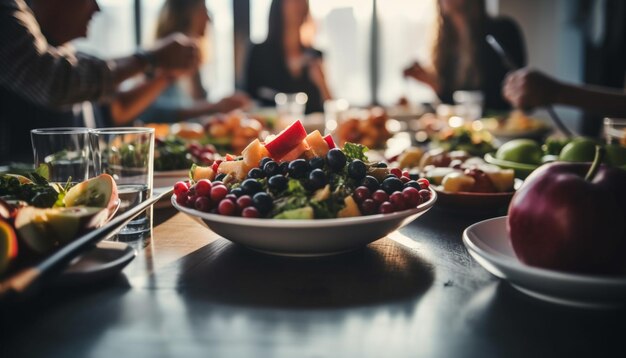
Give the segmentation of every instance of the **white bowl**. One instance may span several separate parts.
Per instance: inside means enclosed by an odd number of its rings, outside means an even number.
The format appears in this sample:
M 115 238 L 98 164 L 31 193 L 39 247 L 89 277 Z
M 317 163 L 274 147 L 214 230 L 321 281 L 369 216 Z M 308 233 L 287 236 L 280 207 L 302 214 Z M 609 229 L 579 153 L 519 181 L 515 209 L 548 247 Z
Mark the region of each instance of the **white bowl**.
M 436 193 L 431 189 L 432 196 L 430 200 L 413 209 L 387 214 L 380 214 L 350 218 L 303 220 L 260 219 L 225 216 L 202 212 L 181 206 L 175 201 L 176 197 L 172 196 L 172 205 L 178 210 L 203 223 L 217 234 L 231 241 L 248 247 L 254 250 L 276 255 L 302 257 L 308 257 L 332 255 L 357 249 L 381 238 L 413 221 L 431 208 L 436 200 Z
M 506 228 L 506 216 L 479 222 L 468 227 L 463 234 L 463 241 L 471 256 L 488 271 L 494 275 L 509 282 L 513 287 L 524 293 L 539 299 L 559 304 L 583 307 L 607 307 L 620 306 L 626 304 L 626 276 L 597 276 L 569 273 L 529 266 L 519 261 L 514 252 L 510 242 Z

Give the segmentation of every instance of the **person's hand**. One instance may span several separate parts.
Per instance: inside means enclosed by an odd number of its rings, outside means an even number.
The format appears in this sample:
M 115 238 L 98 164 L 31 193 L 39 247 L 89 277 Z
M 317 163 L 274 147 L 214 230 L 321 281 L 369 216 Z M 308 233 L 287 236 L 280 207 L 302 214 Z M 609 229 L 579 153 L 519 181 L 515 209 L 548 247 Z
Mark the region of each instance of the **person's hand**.
M 200 53 L 195 41 L 181 33 L 175 33 L 164 38 L 158 41 L 150 51 L 155 57 L 157 66 L 169 71 L 173 75 L 181 75 L 197 69 L 200 63 Z
M 245 94 L 239 92 L 227 97 L 226 97 L 215 103 L 214 108 L 215 111 L 221 113 L 227 113 L 236 109 L 238 109 L 249 105 L 250 101 L 249 97 Z
M 408 67 L 403 70 L 403 75 L 406 77 L 410 77 L 418 81 L 423 82 L 429 83 L 431 79 L 431 74 L 422 67 L 419 63 L 415 61 Z
M 505 99 L 511 103 L 516 108 L 527 110 L 537 107 L 549 105 L 555 102 L 560 87 L 560 83 L 552 78 L 538 71 L 527 68 L 524 68 L 511 73 L 505 78 L 502 92 Z

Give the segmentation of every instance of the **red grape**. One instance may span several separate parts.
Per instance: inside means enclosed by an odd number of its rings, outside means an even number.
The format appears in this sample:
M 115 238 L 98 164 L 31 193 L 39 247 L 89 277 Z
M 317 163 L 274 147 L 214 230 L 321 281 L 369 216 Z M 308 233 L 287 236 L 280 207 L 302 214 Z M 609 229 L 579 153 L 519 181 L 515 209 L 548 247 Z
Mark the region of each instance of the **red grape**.
M 212 184 L 209 180 L 205 179 L 200 179 L 195 185 L 196 194 L 200 196 L 209 197 L 211 192 Z
M 393 204 L 387 201 L 385 201 L 380 205 L 379 210 L 380 213 L 383 214 L 393 213 L 395 209 Z
M 212 201 L 216 202 L 220 202 L 228 193 L 228 189 L 223 185 L 214 185 L 211 189 L 210 196 Z
M 376 212 L 377 206 L 373 199 L 365 199 L 361 204 L 361 210 L 364 215 L 370 215 Z
M 401 191 L 396 191 L 389 196 L 389 201 L 391 202 L 395 209 L 394 211 L 401 211 L 405 209 L 406 209 L 406 202 L 403 195 Z
M 188 193 L 186 201 L 185 206 L 192 208 L 194 208 L 195 202 L 198 197 L 195 193 L 191 193 L 191 190 L 190 193 Z
M 368 188 L 364 186 L 360 186 L 355 189 L 354 194 L 354 199 L 358 202 L 356 203 L 361 203 L 366 199 L 370 198 L 371 194 Z
M 183 181 L 178 181 L 174 186 L 174 194 L 178 197 L 182 197 L 186 196 L 189 190 L 189 187 L 187 183 Z
M 379 205 L 388 200 L 388 196 L 386 192 L 382 190 L 376 190 L 372 195 L 372 199 L 373 199 L 375 203 Z
M 403 171 L 402 174 L 403 177 L 410 178 L 410 175 L 408 171 Z
M 218 209 L 218 213 L 222 215 L 230 216 L 234 214 L 236 209 L 235 203 L 230 200 L 226 199 L 219 201 Z
M 407 207 L 412 208 L 414 208 L 419 205 L 421 201 L 421 197 L 418 190 L 416 188 L 412 187 L 408 187 L 403 189 L 402 194 L 404 197 Z
M 429 185 L 430 185 L 429 181 L 425 178 L 421 178 L 417 180 L 417 183 L 421 185 L 419 186 L 423 189 L 428 189 Z
M 390 173 L 399 178 L 402 177 L 402 171 L 398 168 L 391 168 L 390 171 Z
M 237 198 L 236 202 L 237 206 L 241 209 L 244 209 L 250 206 L 252 206 L 253 202 L 251 197 L 247 195 L 242 195 L 241 197 Z
M 237 196 L 231 193 L 232 194 L 228 194 L 223 198 L 226 199 L 230 200 L 234 203 L 236 203 L 237 199 Z
M 176 201 L 179 205 L 186 206 L 187 204 L 187 195 L 186 193 L 183 195 L 176 195 Z
M 209 198 L 205 196 L 199 196 L 195 201 L 194 205 L 195 209 L 204 212 L 208 212 L 211 208 L 211 203 Z
M 247 206 L 249 207 L 245 207 L 242 212 L 242 216 L 248 218 L 258 218 L 260 214 L 259 215 L 259 211 L 256 208 L 252 206 Z
M 405 184 L 411 180 L 409 177 L 403 176 L 399 179 L 401 180 L 403 184 Z
M 202 152 L 204 153 L 198 153 L 200 154 L 196 156 L 202 164 L 209 164 L 212 162 L 213 158 L 213 154 L 206 152 Z
M 423 189 L 419 191 L 420 197 L 421 195 L 422 202 L 426 202 L 426 201 L 430 200 L 431 194 L 430 190 L 426 189 Z

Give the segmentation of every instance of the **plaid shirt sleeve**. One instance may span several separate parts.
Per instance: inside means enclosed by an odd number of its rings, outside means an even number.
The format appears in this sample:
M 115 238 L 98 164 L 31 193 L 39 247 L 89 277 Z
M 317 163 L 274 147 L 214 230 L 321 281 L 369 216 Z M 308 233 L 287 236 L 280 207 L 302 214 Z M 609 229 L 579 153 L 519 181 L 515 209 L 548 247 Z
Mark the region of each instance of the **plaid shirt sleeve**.
M 104 99 L 112 94 L 115 89 L 112 72 L 114 63 L 83 54 L 77 54 L 66 48 L 52 46 L 47 43 L 32 12 L 23 0 L 0 0 L 0 86 L 17 94 L 34 103 L 50 107 L 57 107 L 83 101 L 95 101 Z

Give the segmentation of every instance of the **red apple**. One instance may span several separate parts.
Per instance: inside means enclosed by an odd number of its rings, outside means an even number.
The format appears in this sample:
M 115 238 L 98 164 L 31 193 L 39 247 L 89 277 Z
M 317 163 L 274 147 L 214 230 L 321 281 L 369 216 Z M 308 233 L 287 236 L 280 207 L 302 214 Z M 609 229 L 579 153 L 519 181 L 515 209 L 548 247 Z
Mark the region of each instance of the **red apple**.
M 528 265 L 564 271 L 593 274 L 623 273 L 626 266 L 626 188 L 626 171 L 600 165 L 602 155 L 600 147 L 593 165 L 586 163 L 554 163 L 542 166 L 530 175 L 513 197 L 508 212 L 507 227 L 513 248 L 519 259 Z
M 103 174 L 78 184 L 69 189 L 64 199 L 65 207 L 84 206 L 107 208 L 109 214 L 114 213 L 118 205 L 118 195 L 117 186 L 113 178 L 107 174 Z
M 300 121 L 296 121 L 281 132 L 269 142 L 265 144 L 265 147 L 274 159 L 280 159 L 300 144 L 306 138 L 307 134 L 305 129 Z

